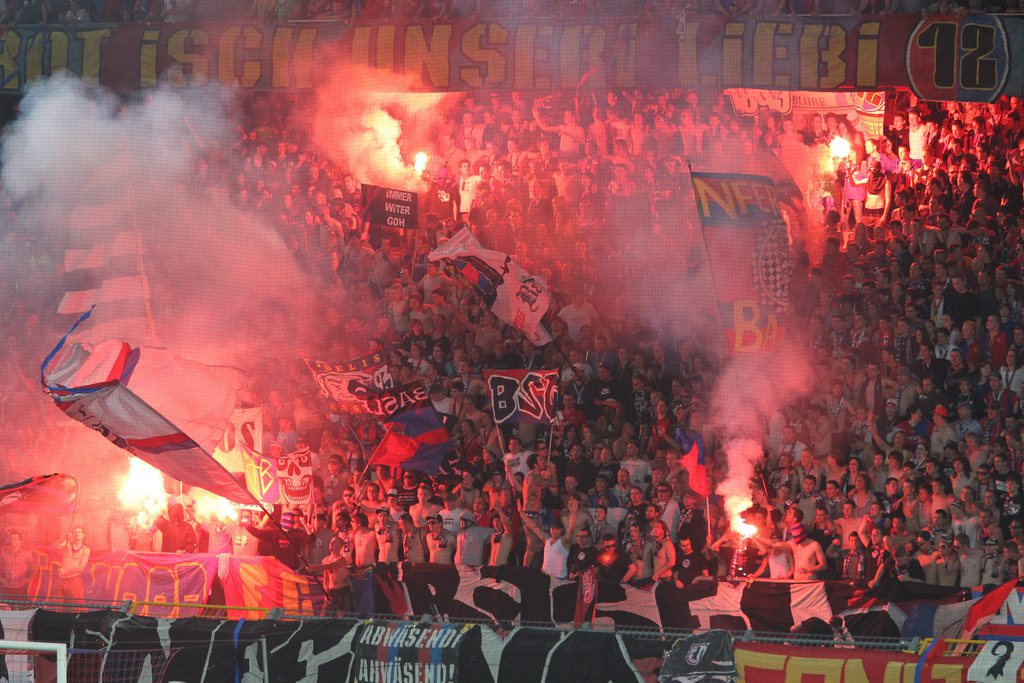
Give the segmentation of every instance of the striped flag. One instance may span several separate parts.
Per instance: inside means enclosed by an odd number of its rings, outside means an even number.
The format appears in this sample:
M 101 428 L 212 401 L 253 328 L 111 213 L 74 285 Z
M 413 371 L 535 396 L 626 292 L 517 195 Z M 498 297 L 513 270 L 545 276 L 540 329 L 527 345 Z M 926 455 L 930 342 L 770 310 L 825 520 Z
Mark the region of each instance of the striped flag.
M 234 371 L 208 367 L 178 358 L 161 349 L 139 348 L 117 340 L 106 340 L 97 345 L 67 344 L 68 336 L 91 315 L 86 312 L 44 360 L 40 370 L 42 387 L 61 411 L 95 431 L 118 447 L 128 451 L 175 479 L 241 503 L 251 503 L 252 499 L 246 488 L 210 455 L 222 438 L 232 412 L 240 379 Z
M 95 341 L 115 338 L 134 343 L 153 343 L 155 335 L 148 281 L 143 266 L 143 245 L 138 231 L 133 228 L 133 217 L 126 202 L 120 197 L 105 200 L 86 200 L 75 207 L 68 220 L 63 267 L 63 296 L 58 306 L 58 315 L 76 318 L 96 306 L 88 327 L 81 330 L 79 338 Z

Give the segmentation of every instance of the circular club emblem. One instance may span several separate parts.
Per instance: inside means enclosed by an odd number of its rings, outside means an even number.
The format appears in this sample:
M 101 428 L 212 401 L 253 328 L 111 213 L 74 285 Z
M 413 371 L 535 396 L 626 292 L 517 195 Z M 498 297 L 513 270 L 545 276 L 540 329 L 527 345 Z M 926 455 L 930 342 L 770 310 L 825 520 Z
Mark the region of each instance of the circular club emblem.
M 948 15 L 924 19 L 918 23 L 908 42 L 906 60 L 910 86 L 919 98 L 931 100 L 994 101 L 1001 93 L 1009 73 L 1008 39 L 1000 17 L 976 14 L 958 20 Z

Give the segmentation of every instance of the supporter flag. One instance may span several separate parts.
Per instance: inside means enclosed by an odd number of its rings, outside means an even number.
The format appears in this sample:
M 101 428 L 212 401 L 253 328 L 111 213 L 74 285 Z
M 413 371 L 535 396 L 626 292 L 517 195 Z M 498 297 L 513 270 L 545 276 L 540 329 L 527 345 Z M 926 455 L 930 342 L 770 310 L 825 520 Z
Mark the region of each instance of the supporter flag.
M 155 337 L 155 328 L 151 312 L 150 289 L 142 264 L 142 240 L 137 230 L 120 227 L 134 225 L 127 204 L 119 194 L 107 200 L 85 194 L 68 216 L 61 288 L 64 293 L 58 307 L 58 315 L 69 317 L 67 325 L 97 304 L 101 305 L 93 314 L 89 325 L 80 332 L 82 340 L 93 341 L 115 338 L 134 343 L 152 343 Z
M 61 473 L 35 476 L 16 483 L 0 487 L 0 511 L 16 510 L 23 505 L 31 505 L 55 512 L 72 512 L 76 506 L 78 494 L 78 481 L 73 477 Z
M 448 264 L 478 291 L 492 311 L 499 319 L 521 331 L 536 345 L 543 345 L 553 340 L 540 321 L 548 310 L 550 295 L 546 282 L 543 278 L 530 275 L 507 254 L 484 248 L 467 227 L 429 254 L 430 261 L 441 260 Z
M 543 371 L 527 370 L 485 370 L 484 375 L 491 397 L 492 410 L 496 424 L 527 422 L 546 424 L 551 424 L 557 413 L 555 406 L 558 389 L 558 370 Z
M 241 457 L 246 485 L 251 494 L 262 503 L 272 505 L 280 502 L 281 498 L 277 467 L 274 459 L 264 456 L 250 448 L 244 442 L 240 444 Z
M 701 435 L 697 434 L 690 441 L 689 449 L 683 454 L 680 460 L 689 474 L 689 484 L 690 488 L 706 499 L 709 494 L 709 486 L 704 443 Z
M 228 425 L 221 440 L 213 452 L 213 456 L 231 473 L 245 472 L 246 460 L 246 450 L 258 452 L 263 451 L 263 408 L 258 406 L 253 408 L 241 408 L 234 410 L 229 419 Z
M 341 363 L 332 363 L 303 357 L 330 411 L 335 414 L 358 414 L 367 412 L 367 398 L 379 392 L 393 387 L 393 380 L 382 352 L 377 352 Z
M 964 623 L 962 631 L 958 636 L 962 639 L 969 639 L 974 636 L 975 632 L 990 622 L 1004 605 L 1017 586 L 1017 578 L 1005 583 L 977 600 L 971 605 Z
M 399 466 L 408 470 L 415 470 L 428 474 L 434 474 L 439 470 L 446 456 L 451 451 L 451 444 L 448 432 L 444 427 L 436 410 L 431 405 L 416 407 L 394 414 L 386 423 L 388 427 L 387 432 L 370 459 L 371 464 L 380 465 Z
M 734 354 L 772 349 L 782 337 L 781 316 L 788 304 L 792 264 L 790 257 L 788 231 L 779 206 L 779 198 L 774 180 L 764 176 L 692 172 L 692 180 L 697 214 L 704 238 L 728 350 Z
M 127 450 L 173 478 L 240 503 L 251 503 L 252 499 L 245 487 L 217 462 L 210 454 L 223 435 L 233 409 L 240 378 L 236 372 L 207 366 L 175 357 L 165 350 L 133 347 L 119 340 L 108 340 L 94 346 L 77 343 L 68 345 L 66 334 L 43 361 L 40 378 L 43 388 L 61 411 L 93 430 L 118 447 Z M 90 316 L 86 312 L 68 334 Z

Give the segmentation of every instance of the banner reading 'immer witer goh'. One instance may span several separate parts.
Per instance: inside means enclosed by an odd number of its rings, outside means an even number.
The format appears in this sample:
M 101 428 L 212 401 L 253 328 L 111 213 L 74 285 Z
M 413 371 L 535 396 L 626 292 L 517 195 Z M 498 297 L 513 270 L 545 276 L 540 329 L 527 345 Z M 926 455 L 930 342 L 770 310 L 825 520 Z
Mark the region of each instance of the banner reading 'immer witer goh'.
M 792 264 L 790 259 L 787 228 L 780 211 L 775 185 L 770 178 L 752 175 L 699 173 L 694 172 L 692 178 L 697 212 L 702 228 L 728 350 L 734 354 L 771 349 L 780 341 L 783 331 L 781 316 L 788 304 Z

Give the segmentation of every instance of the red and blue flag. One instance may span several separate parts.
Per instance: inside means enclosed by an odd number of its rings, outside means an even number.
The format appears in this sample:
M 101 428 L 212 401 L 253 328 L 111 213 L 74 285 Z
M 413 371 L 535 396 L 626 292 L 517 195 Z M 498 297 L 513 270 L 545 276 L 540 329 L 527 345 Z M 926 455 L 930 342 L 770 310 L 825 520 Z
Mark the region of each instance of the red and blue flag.
M 396 466 L 429 474 L 435 474 L 452 448 L 449 434 L 436 410 L 430 404 L 422 407 L 414 407 L 392 415 L 385 423 L 389 429 L 371 458 L 374 464 Z

